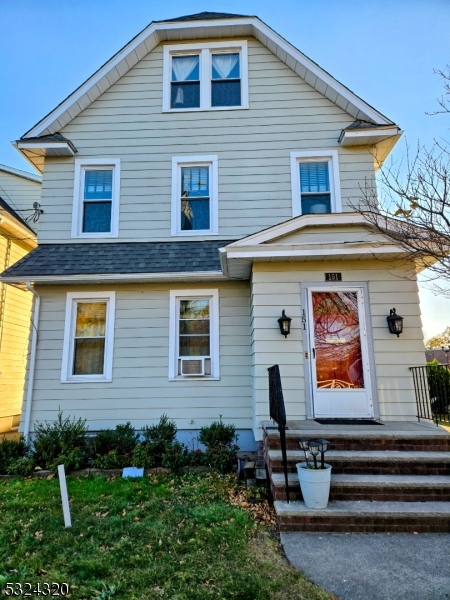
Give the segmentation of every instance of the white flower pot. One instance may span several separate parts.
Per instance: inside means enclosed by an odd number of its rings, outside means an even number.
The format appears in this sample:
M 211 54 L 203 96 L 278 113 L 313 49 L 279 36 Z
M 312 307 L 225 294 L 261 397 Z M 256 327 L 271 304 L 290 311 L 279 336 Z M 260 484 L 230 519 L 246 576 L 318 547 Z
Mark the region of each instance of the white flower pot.
M 325 463 L 325 469 L 319 469 L 307 468 L 307 462 L 296 464 L 300 485 L 305 505 L 310 508 L 324 508 L 327 506 L 329 497 L 331 476 L 331 465 Z

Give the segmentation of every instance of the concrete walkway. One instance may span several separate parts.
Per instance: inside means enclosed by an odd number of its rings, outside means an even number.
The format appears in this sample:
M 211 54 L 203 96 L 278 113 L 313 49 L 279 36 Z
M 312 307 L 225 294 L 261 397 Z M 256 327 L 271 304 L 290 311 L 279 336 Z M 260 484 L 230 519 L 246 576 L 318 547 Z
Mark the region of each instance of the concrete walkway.
M 423 534 L 417 535 L 404 533 L 381 534 L 281 533 L 281 539 L 287 558 L 294 567 L 306 574 L 308 578 L 342 600 L 450 600 L 450 534 Z

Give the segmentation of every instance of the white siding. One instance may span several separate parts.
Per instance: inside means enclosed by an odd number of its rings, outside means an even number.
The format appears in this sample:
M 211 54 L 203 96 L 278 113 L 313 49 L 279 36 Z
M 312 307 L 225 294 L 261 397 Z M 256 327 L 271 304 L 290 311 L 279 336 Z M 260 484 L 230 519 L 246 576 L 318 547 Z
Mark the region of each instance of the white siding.
M 116 308 L 112 383 L 81 383 L 64 384 L 60 382 L 66 293 L 62 288 L 38 288 L 42 300 L 31 421 L 33 431 L 35 421 L 54 420 L 60 407 L 64 414 L 88 419 L 90 429 L 95 430 L 130 421 L 138 428 L 158 420 L 163 413 L 176 420 L 179 429 L 197 429 L 222 416 L 226 422 L 234 423 L 239 430 L 252 428 L 250 346 L 249 282 L 236 283 L 226 282 L 206 284 L 163 284 L 116 286 Z M 187 288 L 219 288 L 220 336 L 220 381 L 168 381 L 169 339 L 169 290 Z M 70 288 L 70 291 L 100 291 L 100 287 Z
M 254 418 L 254 428 L 256 436 L 262 421 L 268 419 L 268 388 L 267 367 L 279 363 L 288 419 L 306 419 L 306 398 L 304 368 L 304 348 L 302 339 L 300 283 L 305 282 L 324 283 L 324 272 L 342 272 L 342 285 L 367 282 L 369 293 L 370 327 L 373 339 L 373 354 L 381 418 L 389 420 L 414 420 L 416 412 L 412 376 L 408 367 L 425 364 L 425 358 L 417 286 L 416 280 L 405 279 L 405 271 L 395 269 L 383 261 L 329 261 L 325 264 L 309 263 L 256 263 L 253 270 L 251 287 L 252 301 L 252 351 Z M 398 338 L 389 333 L 386 318 L 393 307 L 404 317 L 404 333 Z M 283 308 L 292 319 L 291 333 L 286 339 L 280 335 L 277 321 Z
M 219 159 L 219 236 L 227 239 L 242 237 L 291 218 L 292 214 L 290 163 L 290 151 L 332 148 L 338 149 L 343 206 L 348 212 L 361 196 L 360 187 L 373 178 L 373 158 L 367 148 L 340 148 L 338 142 L 340 131 L 354 121 L 351 117 L 308 85 L 254 38 L 249 40 L 249 86 L 250 108 L 246 110 L 162 113 L 162 46 L 157 47 L 89 107 L 63 129 L 61 133 L 73 141 L 78 151 L 77 157 L 119 157 L 122 162 L 119 239 L 148 241 L 170 239 L 171 156 L 217 154 Z M 44 212 L 40 225 L 40 242 L 67 242 L 70 238 L 73 195 L 74 159 L 61 159 L 46 160 L 42 198 Z

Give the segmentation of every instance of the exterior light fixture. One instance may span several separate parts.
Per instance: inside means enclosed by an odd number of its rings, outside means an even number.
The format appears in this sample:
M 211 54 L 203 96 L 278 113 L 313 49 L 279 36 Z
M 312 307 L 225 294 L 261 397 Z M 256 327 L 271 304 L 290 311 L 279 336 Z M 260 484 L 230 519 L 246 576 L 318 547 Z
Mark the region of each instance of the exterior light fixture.
M 396 314 L 396 309 L 394 308 L 390 310 L 390 315 L 387 319 L 389 330 L 391 334 L 396 334 L 398 338 L 403 331 L 403 317 Z
M 320 445 L 318 441 L 310 441 L 309 444 L 309 451 L 313 458 L 314 464 L 314 469 L 317 469 L 317 457 L 320 451 Z
M 281 334 L 283 334 L 286 338 L 287 336 L 290 332 L 290 324 L 292 320 L 291 318 L 285 315 L 285 311 L 283 308 L 282 312 L 282 316 L 278 319 L 278 323 L 280 328 Z
M 315 442 L 319 444 L 319 448 L 321 453 L 321 468 L 324 469 L 325 467 L 324 459 L 324 455 L 327 450 L 330 442 L 328 440 L 324 439 L 319 439 Z

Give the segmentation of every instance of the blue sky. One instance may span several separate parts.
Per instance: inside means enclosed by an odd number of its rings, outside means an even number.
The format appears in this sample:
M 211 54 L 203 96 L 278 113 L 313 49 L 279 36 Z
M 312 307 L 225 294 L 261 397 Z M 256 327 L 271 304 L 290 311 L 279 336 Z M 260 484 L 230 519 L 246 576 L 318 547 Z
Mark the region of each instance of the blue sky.
M 203 11 L 227 12 L 248 15 L 256 15 L 363 99 L 401 126 L 410 145 L 415 146 L 418 140 L 430 146 L 434 138 L 450 140 L 450 116 L 426 116 L 437 108 L 436 99 L 442 94 L 442 84 L 432 69 L 443 69 L 449 61 L 450 32 L 450 0 L 312 0 L 245 1 L 192 1 L 188 3 L 174 0 L 158 3 L 144 0 L 92 0 L 61 1 L 51 0 L 0 0 L 0 67 L 1 81 L 0 104 L 0 163 L 27 170 L 32 169 L 10 144 L 11 140 L 17 139 L 52 109 L 150 22 Z M 425 336 L 429 336 L 450 325 L 450 301 L 434 297 L 429 291 L 421 290 Z M 392 154 L 394 160 L 400 160 L 405 150 L 404 142 L 400 141 Z

